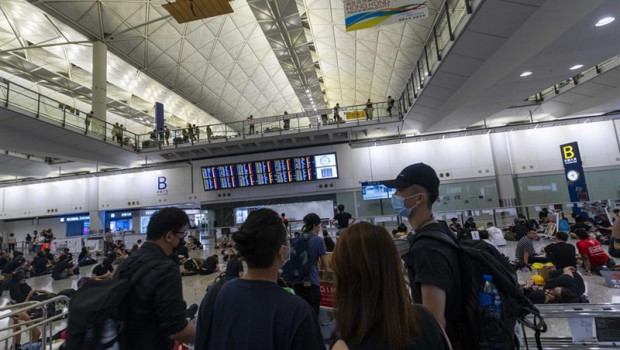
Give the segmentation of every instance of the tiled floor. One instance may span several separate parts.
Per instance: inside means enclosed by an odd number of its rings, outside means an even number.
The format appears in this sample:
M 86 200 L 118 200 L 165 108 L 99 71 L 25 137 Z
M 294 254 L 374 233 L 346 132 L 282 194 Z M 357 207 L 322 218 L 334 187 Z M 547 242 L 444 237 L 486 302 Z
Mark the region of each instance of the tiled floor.
M 598 276 L 582 276 L 588 285 L 588 297 L 592 303 L 615 303 L 620 304 L 620 291 L 617 289 L 612 289 L 607 287 L 603 278 Z M 189 306 L 194 303 L 200 304 L 207 287 L 220 273 L 216 273 L 208 276 L 195 276 L 183 277 L 183 290 L 184 298 Z M 60 281 L 53 281 L 49 275 L 31 278 L 27 281 L 34 289 L 44 289 L 56 292 L 68 288 L 77 288 L 76 284 L 80 276 L 76 276 Z M 550 327 L 549 335 L 568 336 L 568 328 L 566 320 L 547 320 Z M 507 246 L 499 249 L 507 256 L 513 258 L 516 246 L 516 242 L 508 242 Z M 204 258 L 213 253 L 208 247 L 206 251 L 195 251 L 191 252 L 192 257 L 199 257 Z M 535 242 L 535 249 L 538 251 L 544 246 L 552 242 L 548 240 L 542 240 Z M 89 276 L 93 266 L 89 266 L 81 269 L 81 276 Z M 5 292 L 0 299 L 0 305 L 4 305 L 9 302 L 8 297 L 8 292 Z M 519 272 L 519 279 L 523 282 L 528 278 L 530 274 Z M 615 260 L 620 264 L 620 259 Z

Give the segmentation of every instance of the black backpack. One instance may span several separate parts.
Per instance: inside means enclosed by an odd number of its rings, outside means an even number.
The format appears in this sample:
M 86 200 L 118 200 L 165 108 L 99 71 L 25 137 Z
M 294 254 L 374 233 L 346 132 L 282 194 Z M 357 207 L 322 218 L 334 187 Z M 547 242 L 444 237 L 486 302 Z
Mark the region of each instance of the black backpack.
M 547 327 L 538 310 L 524 294 L 516 275 L 515 269 L 501 253 L 494 247 L 481 240 L 464 240 L 458 243 L 451 237 L 452 233 L 423 231 L 413 236 L 413 243 L 422 238 L 432 239 L 443 243 L 457 250 L 461 276 L 461 305 L 465 306 L 464 311 L 461 315 L 458 327 L 467 335 L 464 340 L 466 349 L 515 349 L 519 347 L 518 341 L 515 337 L 514 331 L 517 320 L 523 325 L 534 330 L 538 348 L 542 349 L 540 341 L 540 332 L 546 332 Z M 484 282 L 483 275 L 491 275 L 493 283 L 499 292 L 502 304 L 502 321 L 489 317 L 480 305 L 479 294 L 483 288 Z M 533 322 L 526 318 L 529 314 L 533 316 Z M 411 256 L 408 265 L 412 265 Z
M 123 321 L 128 307 L 126 297 L 132 284 L 134 284 L 149 271 L 160 264 L 160 260 L 144 264 L 136 262 L 133 266 L 138 266 L 134 272 L 130 270 L 129 275 L 124 278 L 103 281 L 95 280 L 89 280 L 74 294 L 69 303 L 69 313 L 67 327 L 67 338 L 64 346 L 64 350 L 100 350 L 109 349 L 115 346 L 125 349 L 123 345 Z M 115 337 L 106 337 L 103 333 L 110 332 Z M 108 329 L 112 327 L 117 329 Z
M 290 259 L 282 268 L 282 278 L 287 282 L 291 284 L 297 284 L 306 282 L 312 267 L 308 251 L 308 241 L 314 235 L 311 233 L 304 233 L 298 237 L 291 239 L 290 244 Z
M 219 292 L 226 282 L 225 277 L 225 273 L 221 273 L 208 287 L 201 303 L 199 310 L 200 334 L 197 334 L 195 345 L 195 350 L 203 350 L 207 348 L 209 339 L 211 332 L 215 303 Z

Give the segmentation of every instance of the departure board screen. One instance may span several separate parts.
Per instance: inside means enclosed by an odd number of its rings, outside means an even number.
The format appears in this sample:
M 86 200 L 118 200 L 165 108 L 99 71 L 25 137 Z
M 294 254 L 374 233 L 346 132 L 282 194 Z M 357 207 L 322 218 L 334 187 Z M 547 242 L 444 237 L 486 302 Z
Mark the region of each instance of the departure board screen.
M 201 174 L 205 191 L 276 184 L 293 183 L 338 178 L 337 160 L 335 152 L 326 154 L 292 157 L 215 166 L 201 167 Z

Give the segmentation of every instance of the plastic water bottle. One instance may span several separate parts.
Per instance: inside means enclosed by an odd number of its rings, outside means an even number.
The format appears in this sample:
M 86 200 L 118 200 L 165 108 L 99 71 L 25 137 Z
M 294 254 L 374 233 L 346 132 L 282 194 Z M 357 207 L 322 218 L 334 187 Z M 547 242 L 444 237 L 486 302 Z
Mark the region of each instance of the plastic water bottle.
M 102 333 L 101 340 L 102 345 L 111 342 L 113 342 L 105 349 L 110 350 L 120 350 L 118 342 L 114 340 L 117 338 L 117 329 L 116 322 L 112 319 L 107 319 L 105 322 L 104 329 Z
M 491 275 L 483 275 L 484 283 L 483 287 L 479 294 L 480 303 L 482 307 L 490 317 L 500 320 L 502 319 L 502 307 L 501 298 L 497 289 L 495 285 L 493 284 Z

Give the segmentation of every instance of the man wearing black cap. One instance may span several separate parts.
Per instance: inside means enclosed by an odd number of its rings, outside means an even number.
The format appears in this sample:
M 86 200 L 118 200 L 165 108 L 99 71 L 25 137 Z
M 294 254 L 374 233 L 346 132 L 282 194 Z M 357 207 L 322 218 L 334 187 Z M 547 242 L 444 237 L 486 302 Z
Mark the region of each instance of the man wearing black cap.
M 426 237 L 415 238 L 406 262 L 411 285 L 412 297 L 416 303 L 421 303 L 431 311 L 445 330 L 451 342 L 454 349 L 461 348 L 462 333 L 457 326 L 458 312 L 464 308 L 459 294 L 460 284 L 460 273 L 459 269 L 457 251 L 446 244 L 434 239 Z M 434 169 L 424 163 L 416 163 L 403 169 L 396 179 L 382 182 L 385 186 L 398 189 L 392 197 L 392 206 L 397 214 L 406 217 L 417 235 L 423 231 L 427 235 L 445 235 L 456 241 L 455 236 L 445 224 L 438 223 L 434 218 L 432 212 L 432 206 L 438 197 L 439 180 Z
M 312 309 L 315 320 L 318 324 L 319 317 L 321 293 L 320 295 L 320 282 L 318 264 L 319 259 L 322 265 L 328 270 L 330 269 L 327 261 L 325 241 L 317 235 L 321 230 L 321 219 L 316 213 L 309 213 L 303 219 L 304 225 L 302 231 L 302 236 L 296 240 L 306 240 L 307 258 L 307 264 L 311 266 L 307 275 L 302 277 L 303 281 L 300 283 L 293 283 L 294 293 L 308 302 Z M 291 245 L 299 249 L 300 246 L 293 241 Z M 300 251 L 298 254 L 302 255 Z

